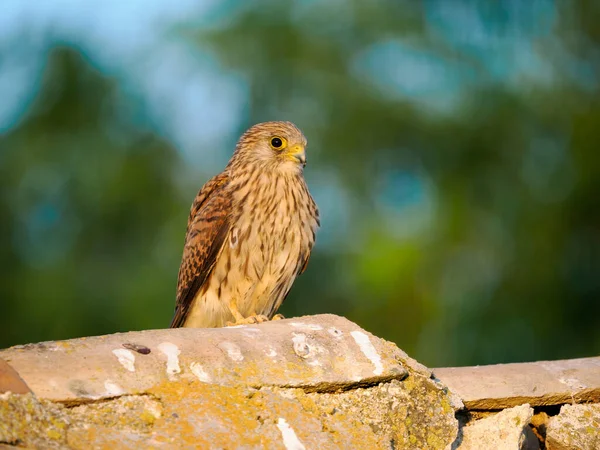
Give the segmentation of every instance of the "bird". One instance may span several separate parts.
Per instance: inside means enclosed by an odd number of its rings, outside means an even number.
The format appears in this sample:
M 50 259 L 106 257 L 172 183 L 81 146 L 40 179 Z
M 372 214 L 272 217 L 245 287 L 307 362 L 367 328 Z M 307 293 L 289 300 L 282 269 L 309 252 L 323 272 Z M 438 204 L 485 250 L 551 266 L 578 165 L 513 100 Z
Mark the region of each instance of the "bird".
M 206 182 L 193 201 L 189 215 L 182 259 L 178 275 L 175 312 L 170 327 L 212 328 L 233 325 L 258 323 L 283 317 L 276 313 L 289 292 L 297 276 L 303 273 L 306 269 L 320 223 L 319 210 L 308 189 L 304 176 L 307 140 L 298 127 L 291 122 L 273 121 L 256 124 L 242 134 L 228 163 L 223 171 Z

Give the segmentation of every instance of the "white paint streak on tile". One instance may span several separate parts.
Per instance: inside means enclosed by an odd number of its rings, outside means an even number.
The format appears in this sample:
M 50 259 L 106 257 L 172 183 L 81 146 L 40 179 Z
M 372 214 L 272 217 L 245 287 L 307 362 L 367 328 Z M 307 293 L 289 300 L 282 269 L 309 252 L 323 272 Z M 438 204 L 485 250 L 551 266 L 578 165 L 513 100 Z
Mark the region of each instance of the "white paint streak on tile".
M 293 351 L 300 357 L 306 360 L 308 365 L 315 366 L 322 366 L 321 361 L 316 359 L 319 355 L 328 353 L 326 349 L 320 345 L 317 340 L 303 333 L 292 333 Z
M 225 341 L 219 344 L 219 347 L 226 351 L 228 356 L 234 361 L 239 362 L 243 360 L 244 358 L 238 345 L 234 343 Z
M 110 380 L 105 380 L 104 385 L 107 395 L 112 396 L 118 396 L 124 394 L 124 390 L 118 385 Z
M 576 390 L 580 390 L 588 387 L 579 380 L 575 378 L 564 378 L 560 377 L 562 378 L 558 378 L 558 381 L 572 389 Z
M 305 447 L 302 443 L 298 438 L 294 430 L 290 426 L 285 419 L 279 417 L 277 425 L 281 433 L 283 440 L 284 445 L 287 450 L 305 450 Z
M 377 352 L 375 348 L 369 338 L 366 334 L 360 331 L 351 331 L 351 335 L 363 353 L 372 363 L 375 367 L 373 373 L 376 375 L 381 375 L 383 372 L 383 366 L 380 355 Z
M 135 359 L 135 355 L 129 350 L 122 348 L 112 350 L 112 352 L 117 358 L 119 363 L 127 370 L 131 372 L 135 372 L 135 366 L 134 368 Z
M 310 347 L 307 341 L 306 335 L 302 333 L 292 333 L 292 339 L 294 352 L 299 356 L 303 358 L 307 358 L 310 354 Z
M 307 330 L 316 331 L 324 330 L 323 329 L 323 327 L 317 324 L 310 324 L 293 322 L 289 324 L 293 327 Z
M 244 325 L 230 325 L 232 326 L 227 326 L 226 329 L 232 329 L 241 328 L 245 328 L 248 326 Z
M 243 336 L 253 339 L 255 339 L 260 333 L 262 331 L 255 327 L 249 327 L 243 330 L 242 329 Z
M 167 365 L 166 369 L 167 375 L 171 380 L 175 375 L 181 372 L 181 370 L 178 357 L 181 353 L 179 349 L 175 344 L 168 342 L 163 342 L 158 345 L 158 349 L 167 356 Z
M 211 383 L 212 380 L 210 376 L 204 369 L 200 363 L 196 362 L 192 362 L 190 365 L 190 369 L 193 374 L 202 382 L 207 383 Z

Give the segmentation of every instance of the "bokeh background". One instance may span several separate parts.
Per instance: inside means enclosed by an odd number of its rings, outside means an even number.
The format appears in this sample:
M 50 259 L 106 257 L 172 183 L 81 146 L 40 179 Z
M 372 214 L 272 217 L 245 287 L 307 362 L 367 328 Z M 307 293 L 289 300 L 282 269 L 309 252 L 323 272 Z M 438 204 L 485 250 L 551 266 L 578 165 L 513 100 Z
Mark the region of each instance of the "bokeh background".
M 252 123 L 274 119 L 295 121 L 309 139 L 306 179 L 321 209 L 322 225 L 308 271 L 297 280 L 281 311 L 287 316 L 323 313 L 342 314 L 368 330 L 395 343 L 429 366 L 476 364 L 589 356 L 600 354 L 600 2 L 545 0 L 462 1 L 338 0 L 177 1 L 131 0 L 26 2 L 2 0 L 0 22 L 0 347 L 22 343 L 168 326 L 173 312 L 176 280 L 189 206 L 199 187 L 226 164 L 238 136 Z

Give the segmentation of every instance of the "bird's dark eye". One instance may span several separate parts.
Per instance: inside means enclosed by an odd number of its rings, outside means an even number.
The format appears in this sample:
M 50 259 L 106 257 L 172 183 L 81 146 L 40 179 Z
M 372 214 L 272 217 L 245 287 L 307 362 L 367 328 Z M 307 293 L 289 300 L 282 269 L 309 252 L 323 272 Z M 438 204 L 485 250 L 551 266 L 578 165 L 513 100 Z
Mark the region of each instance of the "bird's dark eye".
M 270 140 L 270 146 L 275 150 L 280 151 L 284 150 L 287 146 L 287 142 L 286 138 L 279 136 L 273 136 Z

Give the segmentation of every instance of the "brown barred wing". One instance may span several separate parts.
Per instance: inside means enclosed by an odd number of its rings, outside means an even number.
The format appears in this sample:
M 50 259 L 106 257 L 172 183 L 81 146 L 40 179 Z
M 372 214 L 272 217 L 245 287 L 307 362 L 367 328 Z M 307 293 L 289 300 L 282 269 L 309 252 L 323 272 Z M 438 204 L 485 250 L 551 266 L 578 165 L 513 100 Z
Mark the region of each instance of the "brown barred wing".
M 230 179 L 226 173 L 221 173 L 210 180 L 202 187 L 195 199 L 190 212 L 182 260 L 178 276 L 177 297 L 175 313 L 170 326 L 174 328 L 183 326 L 185 322 L 197 293 L 203 288 L 211 273 L 230 228 L 229 220 L 232 204 L 231 197 L 227 188 Z

